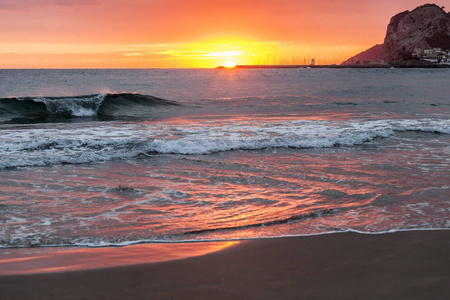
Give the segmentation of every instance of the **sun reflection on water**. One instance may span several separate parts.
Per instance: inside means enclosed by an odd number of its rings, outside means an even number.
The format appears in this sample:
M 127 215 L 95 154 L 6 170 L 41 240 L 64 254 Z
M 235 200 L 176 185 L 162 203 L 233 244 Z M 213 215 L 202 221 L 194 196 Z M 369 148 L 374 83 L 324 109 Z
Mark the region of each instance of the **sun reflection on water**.
M 218 152 L 206 155 L 144 155 L 132 159 L 80 165 L 63 165 L 3 172 L 0 197 L 5 224 L 0 227 L 2 236 L 12 245 L 58 245 L 75 243 L 81 245 L 119 244 L 134 241 L 217 239 L 248 238 L 313 233 L 350 228 L 363 231 L 372 231 L 411 226 L 406 216 L 413 216 L 424 224 L 431 222 L 430 218 L 442 223 L 447 219 L 439 213 L 446 207 L 442 195 L 449 194 L 442 186 L 445 153 L 437 148 L 430 157 L 431 145 L 420 150 L 412 144 L 414 152 L 389 145 L 398 141 L 391 139 L 383 141 L 386 145 L 381 149 L 380 142 L 351 148 L 341 147 L 318 149 L 269 148 L 260 150 L 242 150 Z M 220 121 L 192 123 L 191 126 L 211 126 L 211 136 Z M 424 195 L 433 200 L 433 209 L 427 208 L 423 199 Z M 259 127 L 279 122 L 275 117 Z M 242 118 L 240 130 L 245 133 L 246 121 Z M 435 209 L 435 214 L 424 213 Z M 410 141 L 401 139 L 403 145 Z

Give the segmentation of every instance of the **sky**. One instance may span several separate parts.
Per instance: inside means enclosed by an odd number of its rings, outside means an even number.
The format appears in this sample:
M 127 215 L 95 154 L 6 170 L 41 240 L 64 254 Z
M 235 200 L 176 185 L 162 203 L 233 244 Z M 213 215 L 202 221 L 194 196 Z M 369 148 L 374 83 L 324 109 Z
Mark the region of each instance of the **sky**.
M 383 41 L 390 18 L 400 12 L 425 4 L 425 0 L 228 0 L 0 0 L 0 68 L 212 68 L 226 63 L 243 64 L 309 63 L 312 58 L 323 64 L 338 63 Z M 433 2 L 449 11 L 450 0 L 439 0 Z

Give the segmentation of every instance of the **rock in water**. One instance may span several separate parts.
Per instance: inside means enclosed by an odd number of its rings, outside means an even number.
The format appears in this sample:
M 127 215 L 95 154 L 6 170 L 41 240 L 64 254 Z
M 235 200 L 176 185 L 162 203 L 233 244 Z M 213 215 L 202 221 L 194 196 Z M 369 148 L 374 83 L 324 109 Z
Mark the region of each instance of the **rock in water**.
M 444 50 L 450 49 L 450 14 L 445 12 L 442 8 L 434 4 L 427 4 L 417 8 L 412 11 L 406 11 L 398 14 L 392 18 L 387 29 L 387 34 L 384 43 L 384 47 L 381 55 L 381 59 L 388 63 L 395 63 L 408 60 L 413 58 L 413 54 L 420 54 L 427 49 L 440 48 Z

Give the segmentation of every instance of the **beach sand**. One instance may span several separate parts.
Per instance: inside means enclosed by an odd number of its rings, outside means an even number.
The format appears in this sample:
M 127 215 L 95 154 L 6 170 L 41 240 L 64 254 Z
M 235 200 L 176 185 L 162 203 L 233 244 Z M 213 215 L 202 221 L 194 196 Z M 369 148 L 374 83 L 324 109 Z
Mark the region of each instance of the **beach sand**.
M 344 233 L 313 236 L 243 241 L 219 251 L 199 256 L 168 261 L 97 269 L 34 274 L 0 276 L 0 300 L 15 299 L 450 299 L 450 231 L 414 231 L 374 235 L 366 235 L 354 233 Z M 135 256 L 136 261 L 147 261 L 142 257 Z

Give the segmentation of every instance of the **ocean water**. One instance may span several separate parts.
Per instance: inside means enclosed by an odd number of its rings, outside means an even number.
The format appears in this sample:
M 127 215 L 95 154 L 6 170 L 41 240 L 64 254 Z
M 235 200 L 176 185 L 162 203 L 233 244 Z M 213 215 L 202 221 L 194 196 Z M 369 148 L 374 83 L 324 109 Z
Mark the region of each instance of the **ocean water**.
M 88 247 L 125 245 L 150 242 L 246 239 L 352 231 L 371 234 L 402 230 L 450 229 L 450 69 L 171 69 L 117 70 L 0 70 L 0 248 L 74 246 Z

